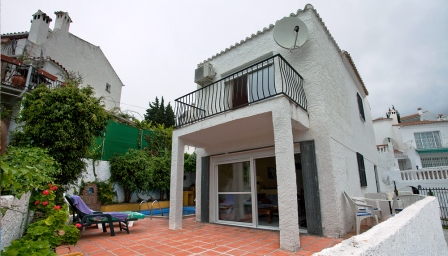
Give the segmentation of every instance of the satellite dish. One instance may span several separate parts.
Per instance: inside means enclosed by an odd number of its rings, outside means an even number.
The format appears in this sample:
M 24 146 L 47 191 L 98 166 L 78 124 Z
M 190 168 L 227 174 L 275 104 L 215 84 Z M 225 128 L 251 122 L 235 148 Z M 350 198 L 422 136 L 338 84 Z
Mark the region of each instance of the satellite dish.
M 274 28 L 273 35 L 274 39 L 278 45 L 284 48 L 292 50 L 298 48 L 303 45 L 306 41 L 308 37 L 308 30 L 304 22 L 297 18 L 291 17 L 285 17 L 276 22 Z
M 395 140 L 392 138 L 388 137 L 384 139 L 383 140 L 383 144 L 388 144 L 390 142 L 392 145 L 394 149 L 395 149 L 397 145 L 396 144 Z

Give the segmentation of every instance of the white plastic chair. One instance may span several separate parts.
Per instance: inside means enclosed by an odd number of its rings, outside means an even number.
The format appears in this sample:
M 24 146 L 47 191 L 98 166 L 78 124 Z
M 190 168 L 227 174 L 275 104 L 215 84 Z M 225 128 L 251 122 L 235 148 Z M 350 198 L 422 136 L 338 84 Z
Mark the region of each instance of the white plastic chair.
M 380 206 L 379 199 L 375 199 L 365 198 L 364 200 L 367 204 L 372 206 L 374 207 L 374 211 L 378 218 L 381 218 L 379 219 L 383 220 L 382 210 Z
M 376 222 L 377 225 L 378 223 L 378 218 L 376 214 L 373 206 L 368 204 L 363 200 L 358 199 L 354 199 L 351 197 L 344 191 L 344 194 L 347 199 L 348 200 L 353 211 L 355 216 L 356 230 L 357 235 L 359 234 L 360 230 L 360 225 L 362 220 L 368 218 L 374 218 Z M 373 226 L 372 219 L 370 221 L 371 226 Z
M 393 213 L 395 214 L 400 212 L 405 208 L 420 200 L 426 198 L 424 197 L 426 196 L 413 194 L 414 195 L 404 195 L 394 196 L 393 201 Z

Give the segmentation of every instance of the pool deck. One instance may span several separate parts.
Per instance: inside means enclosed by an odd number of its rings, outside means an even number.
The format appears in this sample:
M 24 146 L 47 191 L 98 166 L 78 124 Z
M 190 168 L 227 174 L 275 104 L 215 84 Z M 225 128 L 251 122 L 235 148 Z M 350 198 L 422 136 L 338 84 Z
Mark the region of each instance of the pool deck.
M 183 230 L 169 230 L 167 218 L 147 218 L 136 221 L 128 234 L 124 231 L 119 232 L 119 227 L 115 227 L 116 236 L 112 237 L 109 232 L 105 233 L 96 227 L 87 228 L 81 237 L 76 246 L 63 245 L 56 248 L 56 252 L 60 255 L 77 252 L 82 252 L 84 256 L 127 255 L 231 255 L 311 255 L 322 250 L 333 246 L 354 235 L 353 230 L 343 238 L 332 238 L 315 236 L 304 234 L 300 234 L 300 250 L 295 253 L 279 249 L 279 232 L 248 228 L 196 222 L 194 216 L 183 218 Z M 368 228 L 365 225 L 362 229 Z

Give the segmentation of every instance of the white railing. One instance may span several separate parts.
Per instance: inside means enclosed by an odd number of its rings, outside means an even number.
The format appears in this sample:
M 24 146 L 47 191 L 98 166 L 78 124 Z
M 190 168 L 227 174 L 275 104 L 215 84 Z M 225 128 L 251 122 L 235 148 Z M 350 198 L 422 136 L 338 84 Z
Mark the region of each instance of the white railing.
M 404 143 L 406 149 L 415 149 L 415 147 L 413 143 L 413 140 L 411 140 Z
M 448 168 L 446 165 L 445 167 L 429 168 L 418 170 L 400 171 L 402 181 L 403 180 L 439 180 L 448 179 Z
M 385 153 L 389 152 L 388 144 L 380 144 L 382 145 L 378 145 L 376 146 L 379 153 Z

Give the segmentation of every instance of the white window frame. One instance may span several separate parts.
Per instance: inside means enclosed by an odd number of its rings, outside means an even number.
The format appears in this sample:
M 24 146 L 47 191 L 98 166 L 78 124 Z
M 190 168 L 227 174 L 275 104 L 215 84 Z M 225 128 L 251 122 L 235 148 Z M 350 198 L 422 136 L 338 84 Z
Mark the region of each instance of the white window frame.
M 279 227 L 258 226 L 258 212 L 255 212 L 259 205 L 255 205 L 252 210 L 252 214 L 253 218 L 252 223 L 234 222 L 219 220 L 218 204 L 217 200 L 218 196 L 217 185 L 218 183 L 217 166 L 221 164 L 226 164 L 238 162 L 249 161 L 250 163 L 250 169 L 251 177 L 256 177 L 255 164 L 255 159 L 270 157 L 275 157 L 275 147 L 268 147 L 270 148 L 250 150 L 244 152 L 221 155 L 211 157 L 210 166 L 210 198 L 209 203 L 210 215 L 210 223 L 218 223 L 235 226 L 244 226 L 262 229 L 279 230 Z M 252 178 L 251 184 L 252 188 L 251 193 L 252 198 L 256 198 L 257 194 L 256 178 Z M 294 146 L 294 154 L 300 153 L 300 144 L 296 143 Z
M 426 132 L 415 132 L 414 135 L 417 150 L 418 149 L 426 149 L 441 148 L 442 146 L 442 142 L 440 136 L 440 132 L 438 131 L 430 131 Z M 425 136 L 425 138 L 422 137 Z
M 110 93 L 111 93 L 111 85 L 107 83 L 106 84 L 106 89 L 105 90 Z

